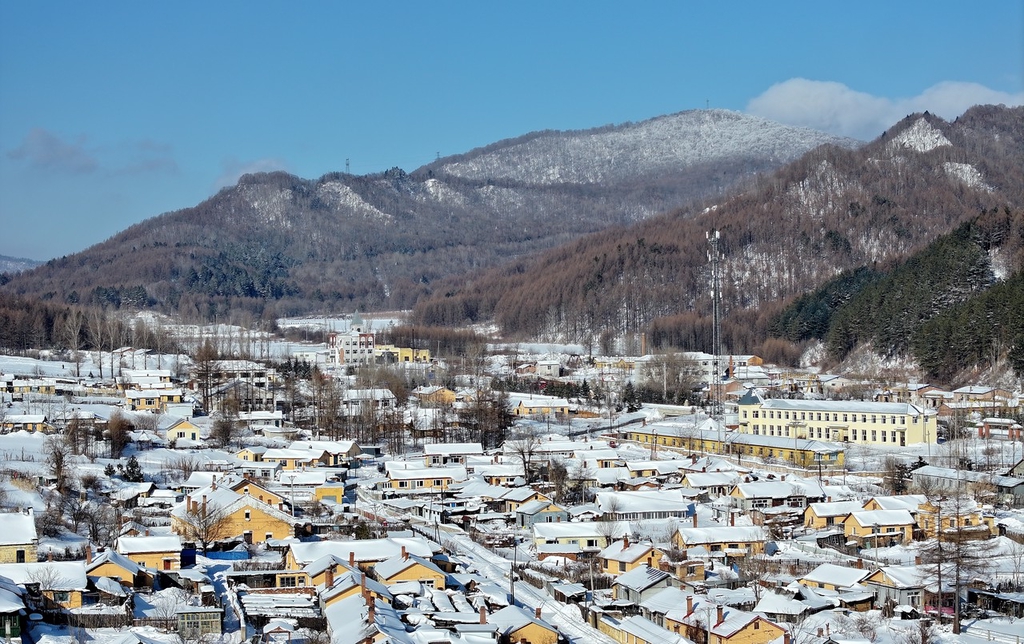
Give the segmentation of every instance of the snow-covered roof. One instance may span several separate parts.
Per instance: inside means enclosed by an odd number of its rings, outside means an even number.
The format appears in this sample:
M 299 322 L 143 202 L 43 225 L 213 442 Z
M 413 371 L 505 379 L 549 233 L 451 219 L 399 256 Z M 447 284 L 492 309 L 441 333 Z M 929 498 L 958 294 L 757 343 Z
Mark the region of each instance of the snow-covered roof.
M 0 575 L 8 578 L 15 583 L 21 585 L 39 583 L 43 590 L 68 591 L 77 590 L 85 590 L 87 586 L 87 576 L 84 561 L 71 561 L 69 562 L 52 562 L 0 564 Z
M 136 537 L 122 536 L 117 539 L 117 551 L 122 554 L 176 552 L 180 552 L 182 548 L 181 538 L 177 535 L 162 535 L 158 536 L 140 536 Z
M 37 535 L 33 512 L 12 512 L 0 513 L 0 546 L 29 544 L 37 540 Z
M 823 563 L 802 577 L 802 581 L 827 584 L 839 587 L 850 587 L 860 583 L 872 572 L 868 570 L 847 567 L 829 563 Z

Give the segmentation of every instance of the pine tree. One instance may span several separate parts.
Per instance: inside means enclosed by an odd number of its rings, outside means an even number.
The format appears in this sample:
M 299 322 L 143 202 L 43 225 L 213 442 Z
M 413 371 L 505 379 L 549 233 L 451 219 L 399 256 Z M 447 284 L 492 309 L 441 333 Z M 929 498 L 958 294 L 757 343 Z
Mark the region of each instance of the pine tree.
M 135 455 L 132 455 L 129 459 L 125 467 L 123 477 L 125 481 L 132 482 L 142 482 L 144 479 L 143 471 Z

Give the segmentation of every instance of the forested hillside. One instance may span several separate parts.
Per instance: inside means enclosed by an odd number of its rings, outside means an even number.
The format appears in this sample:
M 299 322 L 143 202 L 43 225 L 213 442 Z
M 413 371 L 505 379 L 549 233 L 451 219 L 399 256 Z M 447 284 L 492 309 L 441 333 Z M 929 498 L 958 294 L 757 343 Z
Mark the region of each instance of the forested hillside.
M 963 224 L 887 272 L 863 268 L 839 276 L 812 293 L 799 298 L 771 321 L 770 332 L 791 341 L 823 340 L 832 359 L 841 360 L 860 344 L 868 344 L 885 357 L 912 356 L 931 378 L 946 381 L 962 370 L 991 364 L 1007 353 L 1014 369 L 1024 374 L 1024 281 L 1021 270 L 1024 265 L 1024 212 L 1005 209 L 989 211 Z
M 299 313 L 407 308 L 431 293 L 445 277 L 459 282 L 480 271 L 615 225 L 626 225 L 723 191 L 761 172 L 773 169 L 824 142 L 852 146 L 855 142 L 809 130 L 787 127 L 728 111 L 691 111 L 638 123 L 578 132 L 540 132 L 435 162 L 410 174 L 397 168 L 367 177 L 333 173 L 312 181 L 281 173 L 250 175 L 195 207 L 149 219 L 85 251 L 8 278 L 7 291 L 65 302 L 117 308 L 149 308 L 207 319 L 243 314 L 272 317 Z
M 726 313 L 725 342 L 730 351 L 762 351 L 773 319 L 786 302 L 815 289 L 842 272 L 861 270 L 843 284 L 830 286 L 827 296 L 842 301 L 867 282 L 983 212 L 1019 212 L 1024 196 L 1024 109 L 985 106 L 973 108 L 951 124 L 929 114 L 910 115 L 873 143 L 856 150 L 828 146 L 814 150 L 735 197 L 709 203 L 699 212 L 681 210 L 627 227 L 598 233 L 544 254 L 538 261 L 519 261 L 464 284 L 452 283 L 416 308 L 415 318 L 422 323 L 450 324 L 494 318 L 508 335 L 543 335 L 593 343 L 603 334 L 647 334 L 653 345 L 710 348 L 710 306 L 706 232 L 718 228 L 724 255 L 722 292 Z M 883 352 L 905 350 L 907 342 L 883 335 Z

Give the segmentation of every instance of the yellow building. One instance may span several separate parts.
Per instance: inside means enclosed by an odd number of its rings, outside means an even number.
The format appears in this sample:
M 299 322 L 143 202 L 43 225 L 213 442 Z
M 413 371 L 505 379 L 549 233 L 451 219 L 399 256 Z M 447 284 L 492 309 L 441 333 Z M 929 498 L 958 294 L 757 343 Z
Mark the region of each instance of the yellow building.
M 93 558 L 91 552 L 87 551 L 86 568 L 88 575 L 95 577 L 102 577 L 115 580 L 124 586 L 135 587 L 151 585 L 152 578 L 144 573 L 138 564 L 114 550 L 107 549 Z
M 962 500 L 958 508 L 956 502 L 943 503 L 938 501 L 926 502 L 917 508 L 916 524 L 925 539 L 936 538 L 937 531 L 941 530 L 944 540 L 959 539 L 982 540 L 999 535 L 994 516 L 983 514 L 974 501 Z
M 531 644 L 555 644 L 558 640 L 558 630 L 542 619 L 540 607 L 533 611 L 517 606 L 508 606 L 491 614 L 487 619 L 487 623 L 497 626 L 499 635 L 502 642 L 527 642 Z
M 767 536 L 760 526 L 722 526 L 703 528 L 679 528 L 674 534 L 672 540 L 673 544 L 682 551 L 697 547 L 702 547 L 714 555 L 720 553 L 729 558 L 742 558 L 749 554 L 755 555 L 763 553 Z
M 161 428 L 167 441 L 185 440 L 195 442 L 201 442 L 201 433 L 200 428 L 188 420 L 180 419 L 172 419 L 172 421 L 167 427 Z
M 817 530 L 829 528 L 835 526 L 842 526 L 851 513 L 863 510 L 859 501 L 844 501 L 840 502 L 830 502 L 810 503 L 804 512 L 804 526 Z
M 570 413 L 570 405 L 568 401 L 564 399 L 545 396 L 532 396 L 529 398 L 520 398 L 512 408 L 512 413 L 516 416 L 520 417 L 537 416 L 546 416 L 550 414 L 563 415 Z
M 44 607 L 49 610 L 64 609 L 77 609 L 83 605 L 83 594 L 87 591 L 88 583 L 84 561 L 72 561 L 62 562 L 48 561 L 42 562 L 0 564 L 0 576 L 8 578 L 15 584 L 25 587 L 38 586 L 39 590 L 44 598 Z
M 664 553 L 650 544 L 640 543 L 631 544 L 627 535 L 623 540 L 614 542 L 598 554 L 602 573 L 616 575 L 631 571 L 641 566 L 645 566 L 653 568 L 658 568 Z
M 295 518 L 284 511 L 280 500 L 276 507 L 250 494 L 241 494 L 227 487 L 214 485 L 201 489 L 186 497 L 185 502 L 171 511 L 172 531 L 188 540 L 197 542 L 198 547 L 221 540 L 242 536 L 255 543 L 275 539 L 283 539 L 295 536 Z M 250 492 L 259 488 L 250 482 Z
M 703 597 L 689 595 L 686 606 L 666 612 L 664 620 L 665 628 L 674 633 L 695 641 L 702 639 L 710 644 L 766 644 L 780 640 L 786 632 L 782 627 L 760 615 L 709 602 Z
M 31 508 L 25 511 L 5 512 L 0 514 L 0 563 L 31 563 L 37 561 L 37 549 L 38 541 L 33 512 Z
M 406 553 L 383 561 L 374 566 L 373 575 L 381 583 L 387 585 L 405 581 L 414 581 L 422 584 L 429 588 L 441 589 L 445 587 L 446 574 L 429 560 Z
M 751 391 L 738 400 L 739 416 L 738 432 L 763 436 L 851 443 L 894 447 L 920 443 L 935 443 L 937 439 L 936 414 L 909 403 L 891 403 L 856 401 L 778 399 L 762 399 Z
M 389 491 L 405 494 L 432 493 L 440 493 L 446 491 L 453 483 L 466 480 L 466 470 L 462 467 L 443 467 L 403 468 L 395 466 L 387 468 L 388 481 L 383 484 Z
M 429 363 L 431 359 L 431 355 L 429 349 L 418 349 L 406 347 L 398 347 L 394 345 L 375 345 L 373 351 L 376 359 L 389 363 Z
M 162 535 L 158 536 L 121 537 L 117 539 L 116 551 L 141 567 L 161 571 L 178 570 L 181 566 L 182 541 L 177 535 Z
M 423 406 L 438 405 L 452 405 L 456 400 L 456 393 L 448 388 L 441 386 L 427 386 L 416 388 L 413 392 L 413 396 L 417 398 Z
M 808 469 L 842 467 L 845 461 L 845 452 L 842 445 L 815 440 L 748 434 L 728 430 L 722 431 L 696 428 L 689 424 L 666 422 L 625 429 L 625 439 L 638 442 L 641 446 L 655 449 L 662 447 L 680 451 L 743 456 L 784 460 Z
M 845 588 L 849 588 L 861 583 L 870 575 L 872 571 L 859 568 L 853 568 L 824 562 L 797 581 L 811 588 L 819 588 L 831 591 L 838 591 Z
M 908 543 L 912 540 L 915 521 L 907 510 L 864 510 L 851 513 L 849 517 L 844 523 L 844 532 L 848 541 L 853 540 L 863 548 L 885 547 L 902 543 Z

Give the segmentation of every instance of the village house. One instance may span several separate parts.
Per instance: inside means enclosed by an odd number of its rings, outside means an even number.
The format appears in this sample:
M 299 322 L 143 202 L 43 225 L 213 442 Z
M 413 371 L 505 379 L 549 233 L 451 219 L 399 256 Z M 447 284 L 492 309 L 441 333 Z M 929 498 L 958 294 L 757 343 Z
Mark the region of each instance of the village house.
M 139 566 L 157 571 L 168 571 L 180 569 L 181 565 L 182 542 L 178 535 L 163 535 L 159 536 L 138 536 L 134 537 L 122 536 L 117 539 L 116 546 L 116 551 Z
M 675 585 L 675 581 L 671 574 L 657 568 L 651 567 L 644 563 L 627 572 L 619 574 L 615 579 L 612 586 L 615 600 L 622 602 L 627 602 L 637 606 L 642 602 L 660 592 L 663 588 Z
M 672 541 L 675 546 L 681 550 L 687 550 L 698 547 L 703 547 L 713 556 L 723 556 L 727 559 L 740 559 L 749 555 L 755 555 L 763 553 L 767 536 L 763 529 L 757 526 L 722 526 L 718 527 L 690 527 L 680 528 L 673 534 Z
M 0 513 L 0 563 L 29 563 L 37 561 L 37 554 L 38 538 L 35 525 L 35 516 L 32 507 L 25 510 Z
M 511 605 L 490 614 L 487 618 L 487 623 L 496 626 L 502 642 L 527 642 L 531 644 L 556 644 L 560 635 L 556 628 L 542 619 L 541 608 L 537 608 L 533 611 L 517 606 Z
M 536 500 L 520 505 L 515 513 L 515 524 L 521 528 L 531 528 L 536 522 L 561 522 L 569 520 L 569 513 L 561 506 L 546 500 Z
M 819 483 L 809 480 L 803 480 L 791 482 L 785 480 L 786 475 L 782 475 L 782 480 L 768 480 L 737 484 L 729 494 L 735 506 L 746 512 L 757 509 L 764 509 L 785 506 L 803 511 L 809 503 L 819 502 L 824 500 L 826 496 Z
M 93 557 L 90 549 L 86 550 L 86 572 L 91 577 L 100 577 L 114 580 L 122 585 L 131 588 L 152 587 L 152 577 L 137 563 L 115 550 L 107 549 Z
M 810 503 L 804 512 L 804 526 L 816 530 L 828 529 L 837 526 L 841 527 L 851 513 L 864 509 L 859 501 L 840 501 L 838 502 L 822 502 Z
M 411 555 L 403 549 L 402 553 L 376 564 L 373 569 L 373 575 L 381 584 L 389 585 L 401 582 L 414 581 L 433 589 L 443 589 L 445 585 L 445 573 L 427 558 Z
M 84 561 L 68 561 L 64 562 L 48 561 L 47 562 L 11 563 L 0 564 L 0 577 L 4 577 L 27 590 L 27 597 L 31 608 L 50 611 L 64 611 L 77 609 L 83 606 L 85 596 L 88 591 L 88 582 Z M 39 598 L 33 601 L 34 596 Z
M 603 573 L 611 575 L 618 575 L 632 570 L 642 565 L 658 568 L 664 553 L 649 543 L 631 543 L 629 537 L 625 536 L 622 540 L 614 542 L 606 548 L 600 551 L 597 556 Z
M 218 485 L 215 481 L 210 487 L 200 489 L 187 496 L 184 503 L 176 507 L 171 513 L 171 528 L 174 533 L 194 541 L 204 541 L 206 545 L 218 541 L 241 537 L 247 542 L 252 543 L 291 537 L 295 535 L 295 518 L 284 511 L 284 501 L 275 494 L 267 498 L 277 499 L 276 506 L 247 493 L 240 494 L 230 488 Z M 263 489 L 249 482 L 249 490 L 261 494 Z M 242 484 L 243 491 L 246 484 Z
M 424 445 L 424 464 L 429 467 L 465 466 L 470 457 L 483 456 L 483 446 L 479 443 L 433 443 Z
M 908 543 L 912 540 L 915 521 L 907 510 L 863 510 L 851 513 L 849 517 L 844 523 L 844 530 L 846 538 L 856 542 L 861 548 L 876 548 Z

